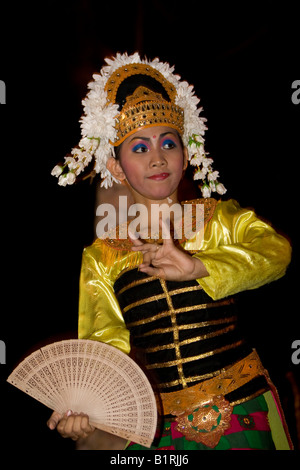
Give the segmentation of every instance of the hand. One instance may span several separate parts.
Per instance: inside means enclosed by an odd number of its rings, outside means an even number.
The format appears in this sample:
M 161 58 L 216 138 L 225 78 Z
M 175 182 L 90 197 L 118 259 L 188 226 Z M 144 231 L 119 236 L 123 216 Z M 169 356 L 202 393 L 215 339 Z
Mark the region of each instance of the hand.
M 151 276 L 156 276 L 163 279 L 173 281 L 180 281 L 197 279 L 209 275 L 203 263 L 198 259 L 193 257 L 175 246 L 165 222 L 162 222 L 163 228 L 163 232 L 167 235 L 163 240 L 163 244 L 161 245 L 143 242 L 137 238 L 129 231 L 129 235 L 134 246 L 132 248 L 133 251 L 139 251 L 143 253 L 143 263 L 139 266 L 139 270 Z
M 78 414 L 69 411 L 64 415 L 62 415 L 57 412 L 53 412 L 47 423 L 48 427 L 52 430 L 56 428 L 63 438 L 70 438 L 76 441 L 76 449 L 81 450 L 124 450 L 127 440 L 100 430 L 95 428 L 89 424 L 88 416 L 82 413 Z
M 56 428 L 63 438 L 70 438 L 75 441 L 81 438 L 86 438 L 93 433 L 95 429 L 89 422 L 89 418 L 86 414 L 82 413 L 73 413 L 69 410 L 68 412 L 62 415 L 54 411 L 51 416 L 47 423 L 49 429 L 53 430 Z

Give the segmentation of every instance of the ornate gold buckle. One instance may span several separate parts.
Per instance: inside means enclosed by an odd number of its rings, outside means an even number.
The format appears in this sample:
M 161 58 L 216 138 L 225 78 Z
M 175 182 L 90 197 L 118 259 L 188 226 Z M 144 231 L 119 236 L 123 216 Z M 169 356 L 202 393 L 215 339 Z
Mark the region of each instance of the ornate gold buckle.
M 214 448 L 219 442 L 221 437 L 230 426 L 232 410 L 233 408 L 227 400 L 222 396 L 215 396 L 199 405 L 194 409 L 186 411 L 175 418 L 177 425 L 177 430 L 183 434 L 187 440 L 201 443 L 209 447 Z

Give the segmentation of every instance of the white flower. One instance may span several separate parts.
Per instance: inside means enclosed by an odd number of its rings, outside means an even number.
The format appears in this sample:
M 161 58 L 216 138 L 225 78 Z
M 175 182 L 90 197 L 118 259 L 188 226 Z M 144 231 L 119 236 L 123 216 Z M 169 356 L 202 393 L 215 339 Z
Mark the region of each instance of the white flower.
M 92 153 L 96 150 L 99 145 L 99 142 L 100 140 L 101 139 L 92 137 L 93 138 L 85 137 L 81 139 L 79 143 L 79 147 L 84 149 L 88 152 Z
M 217 171 L 212 171 L 214 172 L 210 172 L 208 175 L 208 181 L 213 181 L 217 180 L 218 176 L 219 176 L 219 172 Z
M 67 184 L 67 178 L 66 176 L 68 175 L 62 175 L 59 177 L 58 184 L 61 186 L 66 186 Z
M 201 189 L 202 194 L 204 198 L 207 198 L 211 196 L 211 190 L 207 185 L 203 185 Z
M 202 143 L 203 145 L 204 141 L 203 137 L 197 134 L 194 134 L 193 137 L 196 143 L 197 142 Z
M 82 161 L 78 161 L 76 167 L 74 168 L 74 172 L 77 177 L 83 170 L 84 170 L 87 165 L 85 165 Z
M 82 101 L 84 113 L 80 120 L 81 130 L 81 139 L 78 147 L 71 151 L 72 156 L 65 159 L 65 166 L 56 166 L 52 171 L 52 175 L 59 177 L 59 185 L 65 186 L 74 182 L 78 174 L 82 172 L 91 161 L 95 160 L 95 171 L 103 177 L 102 186 L 109 187 L 115 180 L 106 167 L 107 159 L 114 154 L 114 148 L 111 143 L 115 141 L 117 134 L 115 127 L 119 110 L 117 104 L 107 103 L 107 93 L 105 89 L 108 79 L 119 68 L 131 64 L 141 63 L 146 64 L 158 71 L 171 83 L 176 90 L 176 104 L 184 109 L 184 131 L 182 137 L 183 143 L 188 149 L 188 155 L 192 165 L 200 167 L 195 173 L 194 178 L 204 180 L 209 171 L 208 181 L 216 183 L 216 190 L 221 194 L 226 191 L 223 185 L 217 184 L 218 173 L 212 170 L 213 159 L 207 158 L 204 148 L 204 136 L 206 129 L 206 119 L 200 115 L 203 107 L 198 107 L 200 99 L 195 95 L 194 88 L 185 81 L 181 81 L 181 77 L 174 74 L 174 67 L 159 61 L 158 57 L 151 61 L 141 59 L 138 53 L 130 55 L 117 53 L 116 57 L 105 59 L 106 64 L 102 68 L 99 73 L 93 75 L 93 80 L 88 85 L 88 93 Z M 207 184 L 202 186 L 203 197 L 210 197 L 211 190 Z M 67 165 L 70 171 L 66 174 L 62 173 Z
M 69 156 L 65 158 L 65 162 L 66 162 L 70 170 L 74 170 L 77 166 L 77 162 L 73 157 L 69 157 Z
M 72 172 L 70 172 L 64 175 L 61 175 L 59 178 L 58 184 L 61 186 L 63 186 L 70 185 L 74 183 L 76 178 L 75 174 Z
M 198 145 L 197 147 L 196 143 L 193 142 L 190 146 L 189 144 L 189 150 L 192 155 L 197 153 L 198 151 Z
M 216 185 L 216 189 L 217 193 L 221 195 L 225 194 L 227 190 L 226 189 L 222 183 L 217 183 Z
M 214 182 L 212 181 L 210 181 L 209 186 L 211 190 L 211 191 L 215 192 L 216 190 L 216 186 Z
M 52 169 L 51 174 L 52 176 L 56 176 L 56 177 L 60 176 L 63 170 L 63 167 L 58 165 L 57 165 Z
M 201 180 L 205 179 L 206 175 L 206 173 L 207 173 L 205 169 L 203 169 L 201 170 L 199 169 L 195 172 L 193 180 L 197 180 L 201 179 Z
M 206 166 L 206 168 L 212 165 L 213 161 L 213 159 L 211 158 L 206 158 L 208 157 L 204 158 L 202 163 L 205 168 Z
M 74 173 L 73 172 L 69 172 L 67 175 L 67 183 L 70 185 L 74 183 L 76 178 Z
M 199 166 L 201 165 L 203 161 L 203 157 L 199 154 L 198 153 L 193 155 L 190 161 L 190 164 L 193 166 Z
M 113 184 L 113 182 L 118 183 L 120 183 L 120 181 L 114 178 L 107 169 L 106 167 L 102 172 L 101 170 L 101 176 L 103 179 L 103 181 L 101 183 L 101 187 L 105 187 L 107 190 L 107 188 L 112 186 Z

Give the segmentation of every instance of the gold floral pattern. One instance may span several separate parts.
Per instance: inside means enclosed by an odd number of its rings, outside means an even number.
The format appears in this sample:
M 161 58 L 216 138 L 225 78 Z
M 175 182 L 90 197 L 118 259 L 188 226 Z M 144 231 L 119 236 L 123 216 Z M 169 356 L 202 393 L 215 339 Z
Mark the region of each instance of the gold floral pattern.
M 176 418 L 177 426 L 177 430 L 183 434 L 187 440 L 201 443 L 209 447 L 214 448 L 218 443 L 221 437 L 230 426 L 232 408 L 227 400 L 223 396 L 218 396 L 212 398 L 207 402 L 198 406 L 197 408 L 185 412 Z

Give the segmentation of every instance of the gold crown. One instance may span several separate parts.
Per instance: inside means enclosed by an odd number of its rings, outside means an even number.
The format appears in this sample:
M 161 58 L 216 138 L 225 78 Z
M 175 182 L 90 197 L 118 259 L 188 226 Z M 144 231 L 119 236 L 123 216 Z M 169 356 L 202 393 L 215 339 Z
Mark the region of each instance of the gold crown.
M 152 92 L 152 91 L 144 87 L 138 87 L 131 96 L 127 97 L 126 102 L 122 109 L 121 113 L 117 117 L 117 122 L 116 126 L 117 132 L 117 138 L 114 145 L 119 145 L 130 135 L 139 129 L 147 127 L 158 126 L 162 125 L 174 128 L 182 135 L 184 128 L 184 118 L 182 108 L 164 100 L 161 94 Z
M 106 85 L 105 90 L 108 96 L 107 103 L 115 103 L 117 94 L 119 87 L 124 80 L 130 76 L 138 74 L 142 74 L 150 76 L 159 82 L 164 88 L 170 101 L 164 99 L 162 95 L 153 91 L 145 86 L 141 86 L 136 89 L 132 95 L 126 97 L 126 101 L 120 112 L 116 117 L 116 124 L 117 136 L 113 145 L 119 145 L 130 135 L 142 128 L 163 125 L 174 128 L 181 134 L 184 132 L 184 114 L 183 109 L 175 104 L 176 90 L 174 86 L 169 82 L 165 78 L 161 73 L 146 64 L 129 64 L 118 69 L 112 74 Z

